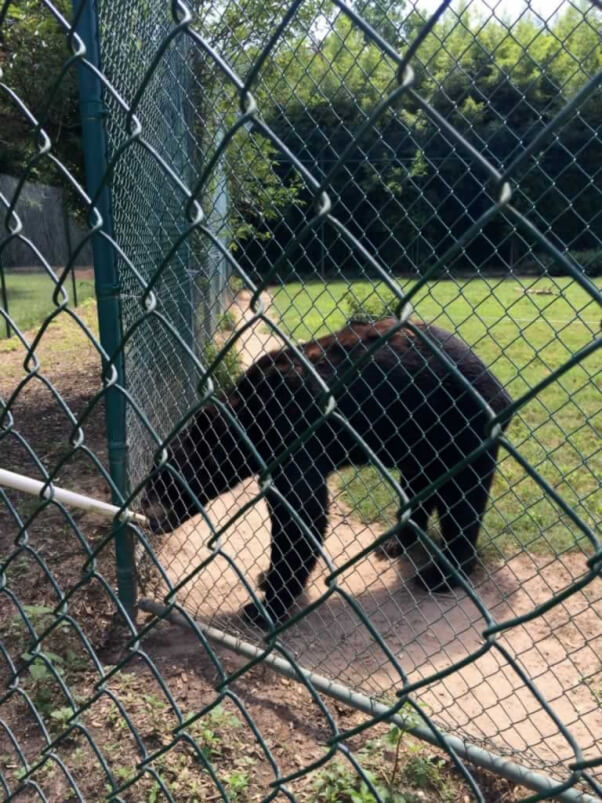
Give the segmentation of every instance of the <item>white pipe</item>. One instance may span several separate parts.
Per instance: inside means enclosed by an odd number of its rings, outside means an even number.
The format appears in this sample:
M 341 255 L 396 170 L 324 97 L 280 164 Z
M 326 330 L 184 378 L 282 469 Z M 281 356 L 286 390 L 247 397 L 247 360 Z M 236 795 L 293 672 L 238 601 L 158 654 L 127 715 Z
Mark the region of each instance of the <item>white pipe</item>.
M 146 516 L 127 509 L 122 511 L 119 507 L 93 498 L 61 488 L 51 483 L 53 499 L 66 505 L 97 513 L 108 518 L 113 518 L 119 514 L 121 520 L 133 521 L 148 527 L 148 520 Z M 11 471 L 0 469 L 0 486 L 4 486 L 33 495 L 40 496 L 45 483 Z M 45 494 L 46 500 L 52 496 L 48 487 Z

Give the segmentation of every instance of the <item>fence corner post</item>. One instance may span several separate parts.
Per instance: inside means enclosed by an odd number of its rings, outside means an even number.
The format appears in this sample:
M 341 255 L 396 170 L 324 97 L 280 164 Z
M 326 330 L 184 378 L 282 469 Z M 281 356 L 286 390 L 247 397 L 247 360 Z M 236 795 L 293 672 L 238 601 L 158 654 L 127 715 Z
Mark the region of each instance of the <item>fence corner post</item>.
M 102 218 L 101 232 L 110 238 L 105 237 L 99 232 L 92 239 L 93 258 L 100 341 L 107 355 L 111 357 L 117 376 L 117 383 L 106 390 L 105 405 L 108 450 L 110 474 L 116 489 L 113 493 L 113 504 L 122 505 L 129 492 L 125 397 L 119 388 L 125 385 L 124 355 L 121 348 L 122 332 L 120 281 L 115 251 L 111 243 L 113 226 L 110 190 L 106 178 L 108 160 L 107 141 L 104 123 L 105 112 L 101 82 L 96 72 L 85 65 L 86 61 L 99 70 L 100 58 L 98 20 L 96 0 L 72 0 L 76 31 L 86 47 L 86 54 L 78 63 L 78 81 L 86 186 L 90 198 L 96 198 L 96 208 Z M 116 558 L 116 570 L 119 600 L 132 620 L 136 606 L 137 590 L 132 531 L 129 526 L 115 522 L 113 526 Z

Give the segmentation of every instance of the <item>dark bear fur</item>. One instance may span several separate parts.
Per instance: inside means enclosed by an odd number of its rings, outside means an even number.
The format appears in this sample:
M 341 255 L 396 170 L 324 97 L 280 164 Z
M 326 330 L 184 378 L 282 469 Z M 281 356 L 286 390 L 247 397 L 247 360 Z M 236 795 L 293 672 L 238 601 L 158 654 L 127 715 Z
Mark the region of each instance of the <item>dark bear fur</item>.
M 262 583 L 267 611 L 275 622 L 284 618 L 294 599 L 301 593 L 314 566 L 326 531 L 328 507 L 327 476 L 337 468 L 369 462 L 364 449 L 340 419 L 341 415 L 387 468 L 399 468 L 404 489 L 412 498 L 483 443 L 489 418 L 480 404 L 444 362 L 409 327 L 400 329 L 357 368 L 353 364 L 397 321 L 388 319 L 373 323 L 352 323 L 343 330 L 298 347 L 325 383 L 335 387 L 336 406 L 333 414 L 320 422 L 325 400 L 321 384 L 294 354 L 286 348 L 262 356 L 241 378 L 225 402 L 267 465 L 289 447 L 305 429 L 317 423 L 309 438 L 272 472 L 273 486 L 266 496 L 272 523 L 271 567 Z M 180 472 L 201 506 L 259 470 L 255 459 L 217 404 L 211 404 L 203 408 L 169 447 L 169 465 Z M 498 444 L 491 445 L 411 511 L 413 523 L 424 530 L 435 507 L 438 512 L 445 556 L 453 566 L 468 574 L 476 562 L 476 544 L 496 464 Z M 465 343 L 436 326 L 417 324 L 498 415 L 512 402 L 503 387 Z M 194 499 L 166 465 L 151 478 L 144 503 L 154 531 L 168 532 L 199 512 Z M 421 571 L 419 580 L 431 590 L 446 588 L 457 582 L 441 562 L 434 562 Z M 396 536 L 402 549 L 417 540 L 412 524 L 407 524 Z M 247 618 L 264 626 L 264 619 L 253 603 L 244 608 Z M 351 367 L 341 387 L 333 385 Z M 299 519 L 303 521 L 314 538 L 309 538 Z M 160 507 L 161 517 L 153 515 Z

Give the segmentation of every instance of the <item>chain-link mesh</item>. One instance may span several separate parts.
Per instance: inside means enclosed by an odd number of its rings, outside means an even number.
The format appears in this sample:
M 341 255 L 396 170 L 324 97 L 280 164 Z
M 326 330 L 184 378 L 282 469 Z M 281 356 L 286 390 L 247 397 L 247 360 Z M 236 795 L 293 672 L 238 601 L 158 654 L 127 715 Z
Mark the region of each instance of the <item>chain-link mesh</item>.
M 271 3 L 85 2 L 28 2 L 0 8 L 1 119 L 6 119 L 20 181 L 4 206 L 1 250 L 17 238 L 55 290 L 55 312 L 26 333 L 3 311 L 13 337 L 1 342 L 2 467 L 49 482 L 43 501 L 0 487 L 1 609 L 0 783 L 7 799 L 328 800 L 498 799 L 529 795 L 494 785 L 482 766 L 550 798 L 591 801 L 600 797 L 602 558 L 599 537 L 599 280 L 601 261 L 602 15 L 591 2 L 517 10 L 510 4 L 296 2 L 286 9 Z M 65 187 L 94 247 L 100 333 L 93 304 L 75 309 L 67 295 L 80 244 L 58 274 L 21 224 L 22 183 L 40 178 Z M 151 531 L 68 509 L 53 497 L 53 484 L 135 507 L 143 500 Z M 80 85 L 88 196 L 64 118 L 76 70 Z M 131 544 L 135 544 L 140 616 L 134 624 Z M 429 741 L 439 752 L 423 755 L 405 732 Z M 165 618 L 187 627 L 191 635 L 162 626 Z M 271 670 L 299 681 L 286 686 Z

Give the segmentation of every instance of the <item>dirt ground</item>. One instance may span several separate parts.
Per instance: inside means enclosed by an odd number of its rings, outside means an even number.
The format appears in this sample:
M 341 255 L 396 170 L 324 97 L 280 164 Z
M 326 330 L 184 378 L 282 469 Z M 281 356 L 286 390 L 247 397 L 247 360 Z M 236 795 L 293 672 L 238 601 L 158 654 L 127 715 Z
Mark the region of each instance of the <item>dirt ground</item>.
M 588 759 L 600 756 L 602 677 L 602 581 L 596 580 L 535 619 L 506 630 L 483 649 L 487 614 L 500 623 L 531 612 L 585 574 L 586 557 L 574 552 L 555 559 L 523 554 L 508 562 L 482 566 L 475 578 L 480 606 L 464 593 L 432 596 L 415 588 L 410 564 L 367 556 L 339 578 L 339 589 L 324 604 L 281 636 L 287 651 L 303 667 L 385 701 L 394 700 L 402 671 L 409 682 L 424 683 L 412 696 L 432 719 L 451 733 L 564 779 L 567 770 L 557 764 L 574 760 L 571 745 L 535 694 L 543 696 Z M 157 673 L 182 711 L 198 711 L 216 699 L 224 676 L 244 670 L 246 660 L 216 647 L 217 664 L 192 632 L 163 623 L 154 627 L 115 678 L 113 692 L 136 723 L 148 752 L 169 744 L 175 724 Z M 223 698 L 222 704 L 243 720 L 242 709 L 255 721 L 283 776 L 325 756 L 336 727 L 345 732 L 367 721 L 363 714 L 324 698 L 334 722 L 330 722 L 303 686 L 280 677 L 264 666 L 255 666 L 224 687 L 235 696 Z M 45 560 L 46 572 L 24 546 L 7 572 L 8 588 L 25 604 L 57 605 L 56 584 L 64 593 L 78 585 L 86 553 L 62 513 L 50 505 L 29 525 L 29 546 Z M 43 375 L 54 383 L 71 409 L 80 412 L 100 386 L 97 353 L 79 329 L 69 324 L 48 329 L 38 349 Z M 262 635 L 242 625 L 237 613 L 248 600 L 241 582 L 223 558 L 216 558 L 182 587 L 177 600 L 197 618 L 261 646 Z M 23 388 L 13 406 L 15 427 L 49 465 L 57 459 L 73 426 L 42 380 L 33 377 Z M 210 758 L 227 785 L 234 776 L 248 776 L 248 786 L 234 800 L 260 800 L 277 776 L 249 726 L 231 730 L 225 720 L 214 729 L 223 736 Z M 115 633 L 115 604 L 105 586 L 91 577 L 71 596 L 68 609 L 108 668 L 124 655 Z M 222 536 L 222 547 L 252 581 L 267 565 L 269 534 L 266 508 L 260 500 Z M 171 534 L 151 541 L 172 582 L 181 582 L 207 553 L 207 530 L 197 518 Z M 113 773 L 141 760 L 126 742 L 110 699 L 102 696 L 90 710 L 86 723 Z M 337 566 L 374 540 L 374 532 L 356 521 L 340 499 L 334 499 L 326 548 Z M 89 800 L 102 799 L 106 780 L 83 738 L 60 743 L 58 751 Z M 445 756 L 428 747 L 428 762 L 436 760 L 446 782 L 412 786 L 408 801 L 470 800 L 474 797 Z M 44 744 L 38 723 L 16 694 L 0 704 L 0 714 L 19 736 L 22 750 L 33 761 Z M 86 513 L 73 516 L 91 548 L 98 548 L 96 570 L 111 586 L 115 582 L 111 544 L 101 548 L 108 533 L 106 522 Z M 64 465 L 59 477 L 64 486 L 107 499 L 108 491 L 94 464 L 85 455 Z M 0 395 L 6 399 L 23 376 L 23 350 L 0 341 Z M 251 480 L 215 501 L 207 511 L 217 525 L 258 494 Z M 517 800 L 525 791 L 479 770 L 473 770 L 488 803 Z M 173 762 L 161 769 L 177 800 L 219 800 L 212 785 L 193 793 L 176 786 L 191 766 L 183 761 L 179 770 Z M 245 365 L 279 343 L 258 325 L 247 331 L 240 345 Z M 2 463 L 19 472 L 35 474 L 33 461 L 17 438 L 2 440 Z M 10 594 L 0 594 L 0 616 L 11 656 L 18 658 L 16 610 Z M 102 458 L 104 451 L 103 409 L 98 405 L 85 425 L 86 444 Z M 92 695 L 99 675 L 89 663 L 67 677 L 81 698 Z M 12 553 L 18 528 L 0 502 L 0 555 Z M 341 791 L 328 798 L 311 793 L 315 772 L 291 784 L 299 800 L 350 800 Z M 0 770 L 11 773 L 21 768 L 12 743 L 4 730 L 0 736 Z M 37 778 L 51 800 L 67 799 L 62 773 L 41 775 Z M 129 801 L 151 800 L 153 779 L 147 773 L 122 798 Z M 326 570 L 318 567 L 302 604 L 325 593 Z M 366 751 L 368 737 L 382 738 L 383 725 L 344 741 L 353 750 Z M 241 293 L 236 299 L 238 320 L 248 318 L 248 295 Z M 31 511 L 31 500 L 10 492 L 9 497 L 21 512 Z M 380 647 L 357 615 L 363 611 L 382 640 Z M 537 686 L 529 691 L 517 671 L 523 670 Z M 2 662 L 0 684 L 4 689 L 11 669 Z M 439 680 L 430 680 L 432 673 L 459 667 Z M 398 766 L 389 747 L 381 753 L 394 767 Z M 151 583 L 142 591 L 149 597 L 160 593 Z M 94 326 L 94 308 L 81 313 Z M 458 666 L 467 656 L 479 653 L 473 662 Z M 355 601 L 356 611 L 341 592 Z

